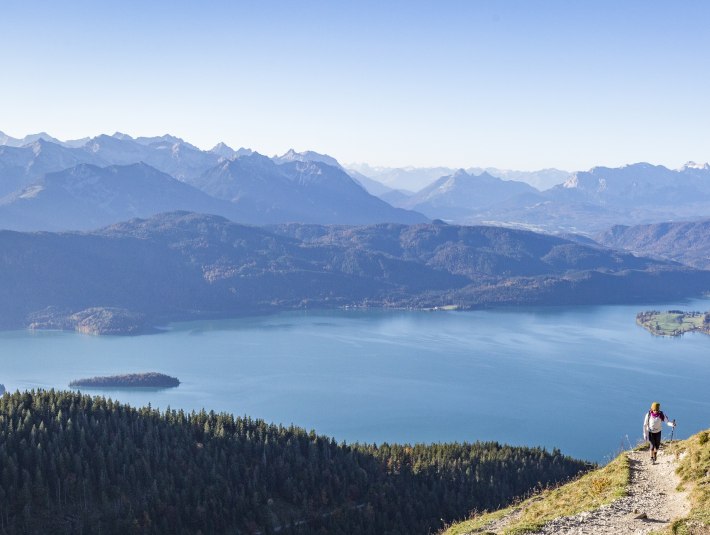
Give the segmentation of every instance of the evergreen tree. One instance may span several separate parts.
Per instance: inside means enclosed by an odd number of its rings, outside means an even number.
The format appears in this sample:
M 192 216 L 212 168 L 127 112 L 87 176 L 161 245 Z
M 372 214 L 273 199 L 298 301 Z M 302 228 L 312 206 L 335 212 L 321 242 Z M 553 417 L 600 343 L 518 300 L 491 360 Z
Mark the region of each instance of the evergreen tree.
M 463 517 L 474 509 L 493 509 L 540 487 L 568 479 L 586 468 L 584 463 L 538 448 L 510 447 L 493 442 L 420 445 L 347 445 L 299 428 L 270 425 L 260 420 L 210 412 L 158 411 L 149 406 L 136 409 L 102 397 L 90 397 L 73 392 L 37 390 L 0 396 L 0 533 L 240 533 L 425 534 L 441 527 L 441 522 Z

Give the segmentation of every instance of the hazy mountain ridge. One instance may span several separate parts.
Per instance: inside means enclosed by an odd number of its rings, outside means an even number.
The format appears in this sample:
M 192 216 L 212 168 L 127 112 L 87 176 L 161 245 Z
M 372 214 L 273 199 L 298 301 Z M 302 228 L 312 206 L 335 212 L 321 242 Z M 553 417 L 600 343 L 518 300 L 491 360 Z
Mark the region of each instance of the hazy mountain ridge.
M 249 219 L 255 218 L 240 211 L 238 207 L 228 202 L 216 199 L 143 163 L 129 165 L 101 167 L 89 164 L 81 164 L 65 170 L 47 174 L 29 186 L 0 200 L 0 228 L 18 230 L 88 230 L 137 217 L 148 217 L 160 212 L 186 210 L 215 214 L 235 219 L 242 217 Z
M 31 144 L 23 147 L 0 146 L 0 198 L 28 186 L 46 173 L 60 171 L 84 163 L 99 165 L 106 165 L 105 161 L 81 149 L 63 147 L 54 143 L 39 139 Z
M 398 190 L 418 191 L 428 186 L 436 180 L 442 177 L 454 174 L 458 169 L 444 166 L 436 167 L 391 167 L 373 166 L 366 164 L 348 164 L 347 168 L 374 179 L 392 189 Z M 570 176 L 570 172 L 552 168 L 533 171 L 522 171 L 496 168 L 492 167 L 469 167 L 464 169 L 470 175 L 480 175 L 486 173 L 504 180 L 513 180 L 524 182 L 541 191 L 562 183 Z
M 484 172 L 501 179 L 506 180 L 513 180 L 526 183 L 538 190 L 543 191 L 564 182 L 571 174 L 569 171 L 560 170 L 555 168 L 548 168 L 535 171 L 524 171 L 494 168 L 490 167 L 482 168 L 478 167 L 466 168 L 467 173 L 478 175 Z
M 128 135 L 117 132 L 111 136 L 103 134 L 95 137 L 69 142 L 63 142 L 44 134 L 29 136 L 22 140 L 0 144 L 0 196 L 7 194 L 27 186 L 45 173 L 59 171 L 84 163 L 105 167 L 111 165 L 127 165 L 144 162 L 179 180 L 196 177 L 220 163 L 228 153 L 232 158 L 249 152 L 247 148 L 235 151 L 224 145 L 217 151 L 203 151 L 179 138 L 168 135 L 156 137 L 140 137 L 135 139 Z M 23 142 L 30 139 L 29 144 Z
M 565 181 L 544 191 L 538 191 L 531 186 L 510 180 L 494 182 L 491 174 L 472 175 L 469 170 L 450 171 L 445 168 L 421 169 L 416 173 L 451 171 L 412 195 L 392 190 L 381 194 L 383 198 L 397 206 L 412 208 L 422 212 L 431 218 L 439 218 L 461 224 L 492 224 L 558 233 L 565 232 L 597 233 L 617 224 L 655 223 L 670 220 L 710 217 L 710 166 L 690 162 L 677 170 L 646 163 L 633 164 L 618 168 L 598 167 L 568 175 Z M 458 187 L 466 178 L 471 185 L 475 177 L 479 178 L 479 190 L 471 186 L 467 192 Z M 372 176 L 388 177 L 386 173 L 379 175 L 374 170 Z M 515 172 L 509 172 L 507 178 L 515 177 Z M 374 169 L 362 165 L 358 169 Z M 548 170 L 556 177 L 555 170 Z
M 647 225 L 629 226 L 617 225 L 595 237 L 598 242 L 610 247 L 627 250 L 641 255 L 672 260 L 700 269 L 710 269 L 710 220 L 690 222 L 667 222 Z
M 144 162 L 178 179 L 184 181 L 199 175 L 220 162 L 221 155 L 208 151 L 203 151 L 179 138 L 168 135 L 156 137 L 134 139 L 124 134 L 111 136 L 101 135 L 89 140 L 83 148 L 110 164 L 127 164 L 139 162 Z
M 575 190 L 581 193 L 586 199 L 615 208 L 625 209 L 631 206 L 644 207 L 670 206 L 687 202 L 710 201 L 710 170 L 699 168 L 683 168 L 679 170 L 672 170 L 663 166 L 644 163 L 638 163 L 618 168 L 596 167 L 586 172 L 575 173 L 563 184 L 554 189 L 559 190 Z
M 462 307 L 514 304 L 618 303 L 668 299 L 697 295 L 710 289 L 710 273 L 603 249 L 585 246 L 550 236 L 493 227 L 459 227 L 440 224 L 403 225 L 387 224 L 353 227 L 290 224 L 265 229 L 236 224 L 220 217 L 181 212 L 134 220 L 89 233 L 34 233 L 0 232 L 0 271 L 0 314 L 5 328 L 27 325 L 29 315 L 52 307 L 72 313 L 95 307 L 114 307 L 142 314 L 154 322 L 191 318 L 228 316 L 303 307 L 384 306 L 429 307 L 455 304 Z
M 349 224 L 360 224 L 377 221 L 388 221 L 414 223 L 426 221 L 425 217 L 415 212 L 395 208 L 368 193 L 340 168 L 314 160 L 302 161 L 295 158 L 281 164 L 257 153 L 224 162 L 190 183 L 215 197 L 231 201 L 239 206 L 253 206 L 264 214 L 263 222 L 280 222 L 289 221 Z
M 166 211 L 185 210 L 222 215 L 244 223 L 258 224 L 297 221 L 325 223 L 371 223 L 379 221 L 420 222 L 427 220 L 423 215 L 394 208 L 368 193 L 339 168 L 313 161 L 294 158 L 281 165 L 248 149 L 232 150 L 224 144 L 207 153 L 173 136 L 134 139 L 124 134 L 117 133 L 112 136 L 102 135 L 87 141 L 82 148 L 69 148 L 41 139 L 26 147 L 0 147 L 0 227 L 19 230 L 74 230 L 89 229 L 134 217 L 145 217 Z M 155 181 L 161 171 L 164 191 L 145 181 Z M 91 180 L 86 177 L 88 164 L 94 166 Z M 107 181 L 112 174 L 121 174 L 122 180 Z M 151 174 L 144 170 L 149 164 L 158 170 Z M 111 173 L 100 171 L 100 166 L 114 169 Z M 79 176 L 85 176 L 80 187 Z M 176 175 L 184 183 L 180 187 Z
M 589 234 L 598 233 L 618 224 L 632 225 L 695 218 L 710 217 L 710 168 L 702 166 L 686 167 L 676 170 L 644 163 L 639 163 L 617 168 L 597 167 L 585 172 L 574 173 L 565 183 L 536 194 L 529 194 L 511 199 L 465 218 L 462 222 L 473 223 L 485 221 L 533 227 L 555 232 L 564 231 L 581 232 Z
M 328 155 L 322 154 L 312 151 L 297 152 L 293 149 L 289 149 L 286 153 L 280 156 L 276 156 L 271 159 L 278 164 L 288 163 L 296 161 L 301 162 L 318 162 L 345 170 L 336 159 Z
M 360 224 L 388 221 L 413 223 L 424 221 L 419 215 L 395 209 L 365 193 L 366 189 L 398 207 L 420 210 L 428 216 L 462 224 L 491 224 L 557 233 L 574 232 L 590 235 L 620 224 L 630 225 L 710 218 L 710 165 L 690 162 L 676 171 L 644 162 L 617 168 L 599 167 L 569 175 L 564 183 L 543 191 L 516 180 L 502 180 L 486 172 L 476 175 L 464 170 L 454 171 L 446 167 L 385 169 L 362 165 L 348 172 L 332 157 L 312 151 L 291 151 L 269 159 L 249 149 L 234 150 L 222 143 L 205 152 L 176 136 L 134 137 L 124 134 L 102 135 L 86 140 L 62 142 L 42 132 L 19 140 L 5 135 L 0 150 L 0 197 L 16 199 L 45 175 L 84 164 L 100 166 L 127 165 L 142 162 L 223 200 L 237 204 L 237 220 L 248 223 L 277 223 L 286 221 Z M 388 189 L 404 175 L 420 181 L 425 186 L 416 193 Z M 532 175 L 521 172 L 496 170 L 508 178 L 518 177 L 529 181 Z M 549 169 L 540 171 L 546 176 L 559 178 L 566 172 Z M 188 210 L 205 211 L 202 206 L 184 206 Z M 88 228 L 95 223 L 88 221 L 76 228 Z M 165 206 L 153 212 L 182 207 Z M 26 141 L 31 143 L 20 147 L 12 146 Z M 379 184 L 373 177 L 387 182 Z M 63 228 L 58 224 L 47 228 Z
M 15 138 L 0 131 L 0 146 L 21 147 L 31 144 L 39 140 L 47 141 L 71 148 L 79 147 L 88 141 L 88 137 L 72 140 L 62 141 L 51 136 L 45 132 L 27 135 L 22 138 Z
M 439 178 L 453 173 L 456 169 L 445 167 L 427 167 L 423 168 L 411 167 L 396 168 L 375 166 L 371 166 L 367 164 L 349 164 L 347 168 L 362 174 L 381 183 L 391 189 L 398 189 L 415 192 L 427 186 Z
M 415 210 L 421 212 L 430 217 L 455 221 L 464 219 L 472 213 L 488 206 L 503 202 L 519 195 L 528 194 L 536 194 L 538 190 L 522 182 L 501 180 L 485 172 L 476 176 L 472 175 L 461 169 L 452 174 L 441 178 L 412 196 L 402 201 L 398 206 Z

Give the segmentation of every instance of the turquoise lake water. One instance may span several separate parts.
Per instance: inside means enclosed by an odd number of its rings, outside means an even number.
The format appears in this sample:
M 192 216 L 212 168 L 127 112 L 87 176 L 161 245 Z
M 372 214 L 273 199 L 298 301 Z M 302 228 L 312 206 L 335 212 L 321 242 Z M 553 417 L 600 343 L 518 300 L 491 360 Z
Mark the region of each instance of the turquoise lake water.
M 649 309 L 710 310 L 710 299 L 663 305 L 544 308 L 463 312 L 351 311 L 281 313 L 273 316 L 172 324 L 166 333 L 134 337 L 98 337 L 62 332 L 0 331 L 0 380 L 9 390 L 35 388 L 65 388 L 72 379 L 101 375 L 156 371 L 179 377 L 182 383 L 178 388 L 158 391 L 94 390 L 90 393 L 104 395 L 135 405 L 225 411 L 285 424 L 292 423 L 349 442 L 432 442 L 494 440 L 519 445 L 557 447 L 569 455 L 604 462 L 621 449 L 640 440 L 643 415 L 652 401 L 658 400 L 669 416 L 678 420 L 677 436 L 681 438 L 710 427 L 710 336 L 695 334 L 673 339 L 654 337 L 634 323 L 636 312 Z

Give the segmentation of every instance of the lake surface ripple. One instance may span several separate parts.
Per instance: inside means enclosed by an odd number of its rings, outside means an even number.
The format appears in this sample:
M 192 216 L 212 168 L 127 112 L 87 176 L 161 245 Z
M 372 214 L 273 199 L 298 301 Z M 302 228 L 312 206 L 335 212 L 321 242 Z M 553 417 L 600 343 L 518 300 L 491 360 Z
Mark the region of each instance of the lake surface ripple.
M 164 334 L 130 337 L 94 337 L 72 333 L 15 331 L 0 333 L 0 381 L 10 390 L 32 388 L 67 388 L 70 380 L 92 376 L 155 371 L 179 377 L 179 388 L 155 391 L 93 390 L 88 393 L 105 395 L 137 406 L 151 403 L 153 407 L 224 411 L 288 425 L 292 423 L 350 442 L 435 442 L 493 440 L 519 445 L 555 447 L 570 455 L 602 462 L 641 438 L 642 417 L 652 401 L 659 400 L 670 417 L 678 419 L 677 437 L 685 437 L 710 426 L 710 337 L 699 333 L 671 339 L 654 337 L 634 323 L 636 312 L 648 309 L 710 310 L 710 299 L 651 306 L 566 307 L 462 312 L 375 311 L 293 312 L 264 317 L 172 324 Z

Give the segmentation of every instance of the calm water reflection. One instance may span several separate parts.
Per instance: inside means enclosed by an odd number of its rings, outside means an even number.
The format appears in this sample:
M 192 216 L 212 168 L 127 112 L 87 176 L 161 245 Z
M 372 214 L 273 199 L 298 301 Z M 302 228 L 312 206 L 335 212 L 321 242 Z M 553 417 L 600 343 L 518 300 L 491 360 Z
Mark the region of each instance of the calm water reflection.
M 176 376 L 183 382 L 178 389 L 151 391 L 106 390 L 100 393 L 136 405 L 226 411 L 314 429 L 340 440 L 374 442 L 423 442 L 488 440 L 559 448 L 571 455 L 602 461 L 621 447 L 640 438 L 643 413 L 652 400 L 660 400 L 669 415 L 679 420 L 678 435 L 687 436 L 710 425 L 710 336 L 690 335 L 677 339 L 656 338 L 635 325 L 635 312 L 646 308 L 710 310 L 710 300 L 647 307 L 621 306 L 462 312 L 351 311 L 288 313 L 267 317 L 174 324 L 165 334 L 127 338 L 85 336 L 72 333 L 15 331 L 0 333 L 0 380 L 9 390 L 42 387 L 66 388 L 73 378 L 154 370 Z

